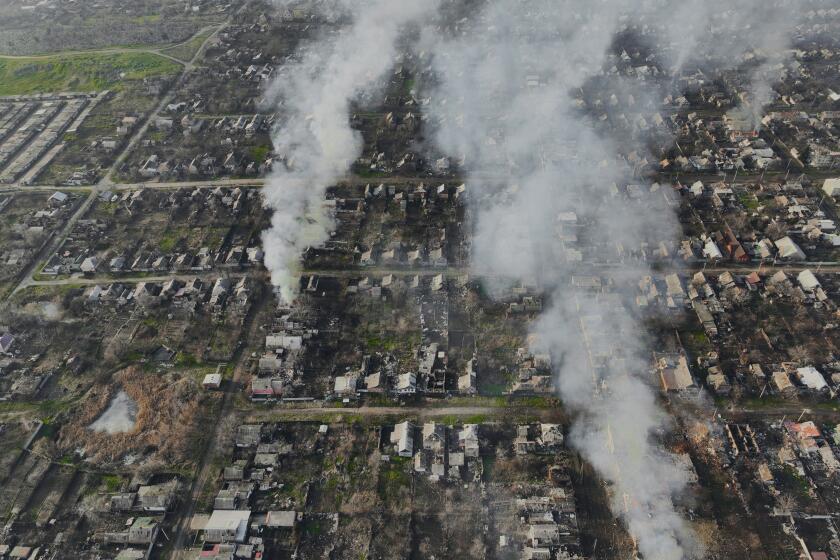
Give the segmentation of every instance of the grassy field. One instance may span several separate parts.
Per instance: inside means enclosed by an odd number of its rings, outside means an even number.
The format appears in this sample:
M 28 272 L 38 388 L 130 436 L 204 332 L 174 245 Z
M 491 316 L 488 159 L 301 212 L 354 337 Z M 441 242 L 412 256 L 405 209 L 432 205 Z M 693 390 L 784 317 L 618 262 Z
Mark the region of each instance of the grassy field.
M 0 95 L 13 95 L 67 91 L 91 92 L 107 89 L 120 89 L 125 81 L 176 73 L 181 67 L 177 63 L 151 53 L 117 53 L 111 54 L 60 55 L 44 58 L 0 59 Z
M 212 30 L 208 30 L 197 35 L 185 43 L 171 47 L 163 49 L 160 52 L 164 53 L 186 62 L 190 61 L 195 55 L 201 46 L 205 41 L 213 32 Z

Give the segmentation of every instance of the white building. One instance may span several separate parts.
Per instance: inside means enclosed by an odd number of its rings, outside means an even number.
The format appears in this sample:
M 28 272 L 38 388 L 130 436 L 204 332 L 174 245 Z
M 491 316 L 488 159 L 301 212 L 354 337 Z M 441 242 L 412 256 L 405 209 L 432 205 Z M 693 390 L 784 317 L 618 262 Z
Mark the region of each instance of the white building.
M 820 390 L 827 387 L 827 383 L 820 372 L 812 366 L 800 368 L 797 369 L 797 376 L 802 384 L 811 389 L 816 390 Z
M 219 389 L 221 385 L 222 379 L 221 374 L 215 373 L 205 375 L 204 379 L 202 384 L 205 389 Z
M 840 195 L 840 178 L 831 178 L 825 180 L 822 188 L 825 193 L 829 196 L 834 197 Z
M 703 254 L 707 259 L 712 260 L 719 260 L 723 258 L 722 253 L 716 243 L 710 237 L 706 242 L 703 248 Z
M 394 445 L 395 450 L 398 455 L 402 457 L 411 457 L 413 454 L 413 426 L 409 421 L 405 421 L 394 426 L 394 430 L 391 435 L 390 440 Z
M 815 290 L 821 286 L 820 282 L 812 272 L 808 268 L 799 273 L 797 277 L 797 280 L 802 289 L 807 292 L 811 292 Z
M 94 256 L 88 257 L 83 260 L 80 266 L 80 270 L 85 273 L 91 273 L 95 272 L 99 264 L 99 260 Z
M 800 247 L 788 236 L 787 236 L 775 241 L 775 245 L 779 253 L 779 258 L 795 261 L 800 261 L 805 260 L 806 256 Z
M 249 510 L 214 510 L 205 526 L 205 541 L 213 543 L 234 542 L 240 543 L 245 542 L 251 513 Z

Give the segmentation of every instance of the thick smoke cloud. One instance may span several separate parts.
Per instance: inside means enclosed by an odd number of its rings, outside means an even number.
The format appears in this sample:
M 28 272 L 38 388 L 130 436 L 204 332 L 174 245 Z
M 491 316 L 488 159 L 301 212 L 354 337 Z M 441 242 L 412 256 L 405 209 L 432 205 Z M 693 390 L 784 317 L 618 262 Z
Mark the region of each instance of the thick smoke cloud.
M 643 243 L 678 239 L 676 221 L 656 186 L 642 185 L 643 202 L 634 204 L 615 194 L 627 183 L 638 183 L 629 152 L 645 152 L 645 145 L 627 145 L 628 136 L 604 134 L 592 117 L 599 112 L 624 118 L 634 114 L 647 120 L 679 83 L 666 77 L 688 67 L 714 71 L 735 68 L 753 56 L 758 61 L 751 73 L 751 119 L 758 123 L 761 107 L 770 100 L 773 65 L 785 59 L 793 23 L 786 3 L 770 5 L 749 0 L 718 11 L 705 3 L 666 1 L 640 3 L 618 0 L 487 0 L 482 11 L 443 34 L 429 29 L 422 47 L 430 55 L 437 80 L 427 112 L 439 148 L 461 162 L 468 172 L 474 230 L 472 255 L 475 272 L 512 281 L 533 279 L 552 295 L 552 303 L 534 327 L 535 351 L 550 353 L 554 359 L 558 388 L 565 404 L 578 413 L 570 439 L 612 486 L 613 511 L 624 518 L 645 559 L 666 560 L 697 557 L 703 554 L 673 503 L 687 485 L 684 472 L 655 439 L 666 423 L 650 383 L 649 351 L 636 318 L 623 306 L 620 294 L 632 296 L 634 281 L 648 272 L 644 259 L 634 259 Z M 608 70 L 616 61 L 608 52 L 620 33 L 634 33 L 650 43 L 653 63 L 663 70 L 661 78 L 633 84 Z M 625 257 L 619 295 L 595 295 L 573 288 L 571 276 L 586 273 L 581 261 L 618 260 Z M 593 79 L 599 86 L 593 94 L 586 93 Z M 578 243 L 577 235 L 586 235 L 586 243 Z
M 263 235 L 266 267 L 271 271 L 272 283 L 279 288 L 281 297 L 288 303 L 294 299 L 297 289 L 296 271 L 303 251 L 310 246 L 317 246 L 327 240 L 334 221 L 324 199 L 327 188 L 346 175 L 354 160 L 362 153 L 361 135 L 351 128 L 349 110 L 352 101 L 374 90 L 382 77 L 393 65 L 398 40 L 405 27 L 435 9 L 435 1 L 414 2 L 407 0 L 333 0 L 316 6 L 327 19 L 346 16 L 352 19 L 351 24 L 302 53 L 299 60 L 283 68 L 267 95 L 281 103 L 282 122 L 273 133 L 273 145 L 282 160 L 272 173 L 263 192 L 266 204 L 273 210 L 271 226 Z
M 462 19 L 427 26 L 418 47 L 435 72 L 434 84 L 424 89 L 430 100 L 425 113 L 438 148 L 460 163 L 469 176 L 470 213 L 474 228 L 472 252 L 474 271 L 489 276 L 538 282 L 551 296 L 552 303 L 534 327 L 535 351 L 552 353 L 562 401 L 578 414 L 570 435 L 573 443 L 611 485 L 614 512 L 624 518 L 643 555 L 650 560 L 676 560 L 700 555 L 690 531 L 672 503 L 685 487 L 685 476 L 655 438 L 667 423 L 648 380 L 648 349 L 640 325 L 618 297 L 592 294 L 573 288 L 569 278 L 585 269 L 581 262 L 624 262 L 619 288 L 649 271 L 642 255 L 644 242 L 676 239 L 678 227 L 659 190 L 635 177 L 637 164 L 628 154 L 647 150 L 634 136 L 607 135 L 591 116 L 601 110 L 613 117 L 635 114 L 648 121 L 665 96 L 675 91 L 681 69 L 730 70 L 755 57 L 751 71 L 753 119 L 769 97 L 778 62 L 785 59 L 800 2 L 755 0 L 694 2 L 672 0 L 484 0 Z M 334 0 L 322 3 L 332 17 L 351 17 L 351 25 L 315 44 L 279 76 L 273 89 L 284 117 L 273 138 L 285 165 L 273 174 L 265 190 L 267 204 L 274 210 L 271 229 L 264 234 L 266 264 L 287 302 L 295 296 L 295 269 L 305 247 L 326 241 L 333 222 L 323 204 L 326 187 L 343 177 L 361 150 L 361 138 L 349 125 L 350 102 L 371 90 L 392 65 L 403 28 L 436 13 L 437 2 L 402 0 Z M 626 82 L 607 71 L 615 62 L 609 51 L 618 34 L 629 31 L 645 36 L 664 75 L 648 83 Z M 630 204 L 619 194 L 626 183 L 640 184 L 643 202 Z M 586 92 L 593 79 L 604 86 L 594 97 Z
M 681 473 L 650 440 L 652 431 L 662 423 L 652 392 L 638 376 L 648 370 L 642 360 L 644 346 L 631 316 L 615 300 L 603 301 L 570 288 L 568 276 L 577 270 L 581 247 L 569 237 L 557 238 L 558 216 L 586 228 L 595 238 L 590 241 L 608 251 L 617 243 L 639 247 L 648 225 L 668 232 L 670 214 L 652 204 L 627 211 L 617 207 L 610 190 L 633 172 L 617 155 L 618 149 L 610 139 L 598 135 L 580 112 L 575 95 L 589 79 L 600 74 L 616 32 L 623 27 L 621 16 L 630 5 L 587 1 L 558 3 L 551 0 L 501 0 L 489 3 L 483 14 L 449 42 L 430 37 L 428 45 L 441 86 L 433 95 L 432 114 L 442 149 L 461 158 L 478 177 L 470 181 L 476 225 L 473 240 L 473 262 L 477 272 L 537 281 L 547 289 L 555 285 L 554 303 L 534 328 L 540 350 L 548 350 L 555 358 L 560 393 L 566 404 L 580 414 L 572 433 L 573 442 L 613 486 L 614 510 L 623 516 L 646 558 L 681 559 L 692 540 L 670 498 L 685 485 Z

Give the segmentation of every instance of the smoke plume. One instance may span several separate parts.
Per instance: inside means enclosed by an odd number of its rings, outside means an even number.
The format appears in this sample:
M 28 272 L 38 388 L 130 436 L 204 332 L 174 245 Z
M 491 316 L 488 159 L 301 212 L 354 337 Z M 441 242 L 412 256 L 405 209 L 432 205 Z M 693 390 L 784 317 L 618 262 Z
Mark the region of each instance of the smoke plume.
M 676 221 L 658 185 L 648 185 L 635 174 L 650 154 L 635 133 L 616 132 L 616 127 L 600 126 L 594 117 L 601 115 L 611 124 L 627 123 L 630 128 L 645 128 L 677 82 L 667 77 L 689 66 L 712 71 L 733 68 L 752 52 L 760 52 L 763 60 L 778 61 L 789 44 L 790 20 L 784 21 L 784 9 L 748 0 L 740 7 L 715 12 L 705 5 L 667 0 L 640 3 L 620 0 L 487 0 L 478 14 L 450 25 L 444 34 L 429 29 L 422 48 L 430 53 L 436 78 L 428 108 L 438 147 L 460 161 L 469 174 L 471 214 L 474 224 L 472 263 L 475 272 L 514 281 L 536 279 L 553 301 L 533 328 L 535 351 L 551 353 L 563 402 L 578 414 L 571 431 L 572 442 L 610 484 L 614 512 L 624 518 L 645 559 L 675 560 L 703 554 L 674 504 L 686 486 L 686 474 L 656 440 L 668 422 L 656 403 L 650 373 L 649 348 L 638 320 L 625 303 L 634 299 L 636 281 L 648 272 L 649 248 L 678 239 Z M 618 35 L 632 33 L 650 48 L 647 71 L 654 77 L 646 81 L 630 80 L 616 68 L 624 62 L 609 52 Z M 574 275 L 592 273 L 592 263 L 619 264 L 614 294 L 591 293 L 575 287 Z M 764 71 L 752 74 L 753 107 L 759 112 L 772 91 Z M 709 37 L 717 21 L 729 22 Z M 678 26 L 690 23 L 690 32 Z
M 534 326 L 535 350 L 552 354 L 561 398 L 576 414 L 571 441 L 610 484 L 614 512 L 625 520 L 645 559 L 674 560 L 700 555 L 691 532 L 673 504 L 686 485 L 684 473 L 656 439 L 667 420 L 657 405 L 648 372 L 649 348 L 638 320 L 625 303 L 633 299 L 635 280 L 647 273 L 651 247 L 678 239 L 676 221 L 659 185 L 650 185 L 638 176 L 652 153 L 637 132 L 655 123 L 660 100 L 674 91 L 681 69 L 734 69 L 755 53 L 761 54 L 752 82 L 753 104 L 759 111 L 771 92 L 766 64 L 784 59 L 794 18 L 786 18 L 801 2 L 756 0 L 696 2 L 665 0 L 476 0 L 465 18 L 450 18 L 426 27 L 417 49 L 427 54 L 435 77 L 425 91 L 431 97 L 425 114 L 438 148 L 459 162 L 469 176 L 473 267 L 475 272 L 512 281 L 536 279 L 552 302 Z M 295 295 L 294 271 L 304 248 L 327 240 L 333 220 L 324 206 L 325 189 L 344 176 L 361 151 L 361 138 L 349 125 L 350 102 L 371 90 L 392 64 L 402 29 L 436 12 L 439 4 L 426 0 L 336 0 L 322 4 L 351 19 L 350 25 L 314 44 L 281 74 L 272 89 L 284 115 L 273 142 L 284 163 L 271 177 L 265 191 L 267 204 L 274 210 L 271 229 L 264 234 L 265 262 L 287 302 Z M 610 50 L 622 33 L 636 33 L 651 51 L 646 68 L 650 80 L 631 78 L 617 70 L 625 63 Z M 613 274 L 617 289 L 608 294 L 585 291 L 573 279 L 607 263 L 620 271 Z
M 319 245 L 328 239 L 333 223 L 332 215 L 325 202 L 326 189 L 345 176 L 362 149 L 361 135 L 350 127 L 350 105 L 352 101 L 376 90 L 381 78 L 393 65 L 398 40 L 406 25 L 435 10 L 434 1 L 414 2 L 407 0 L 333 0 L 314 5 L 320 15 L 331 19 L 346 16 L 351 20 L 349 25 L 310 46 L 297 60 L 281 68 L 268 94 L 280 104 L 281 120 L 273 134 L 273 146 L 282 161 L 273 171 L 263 192 L 266 205 L 273 210 L 271 226 L 263 235 L 266 266 L 283 300 L 292 302 L 297 290 L 296 272 L 303 251 L 308 247 Z

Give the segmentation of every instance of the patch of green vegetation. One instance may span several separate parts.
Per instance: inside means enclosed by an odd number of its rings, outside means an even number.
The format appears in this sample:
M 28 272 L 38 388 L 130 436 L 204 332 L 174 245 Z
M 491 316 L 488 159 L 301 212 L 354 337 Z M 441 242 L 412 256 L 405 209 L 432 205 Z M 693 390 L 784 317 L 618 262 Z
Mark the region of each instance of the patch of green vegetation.
M 323 528 L 318 520 L 308 520 L 304 525 L 303 529 L 306 534 L 311 535 L 318 535 L 323 532 Z
M 755 196 L 749 193 L 744 193 L 739 195 L 738 196 L 738 200 L 747 210 L 754 211 L 761 205 Z
M 374 393 L 369 396 L 367 401 L 365 404 L 368 406 L 380 407 L 393 406 L 394 402 L 391 397 L 386 394 L 382 393 L 378 394 Z
M 690 335 L 693 341 L 697 344 L 708 344 L 709 342 L 708 336 L 703 332 L 695 332 Z
M 159 243 L 159 247 L 161 251 L 167 253 L 173 251 L 178 242 L 179 238 L 177 234 L 170 233 L 166 235 L 161 239 Z
M 163 57 L 150 53 L 131 53 L 60 55 L 45 57 L 31 57 L 16 59 L 0 59 L 0 95 L 13 95 L 65 91 L 101 91 L 107 89 L 121 89 L 123 80 L 138 80 L 150 77 L 176 73 L 180 68 L 179 64 Z
M 52 420 L 52 418 L 72 404 L 74 400 L 70 399 L 68 400 L 17 401 L 12 401 L 0 402 L 0 414 L 4 413 L 23 412 L 29 411 L 35 413 L 45 424 L 49 424 Z
M 485 455 L 480 459 L 482 459 L 483 471 L 483 476 L 484 480 L 492 479 L 493 470 L 495 465 L 496 457 L 493 455 Z
M 382 335 L 384 336 L 370 336 L 365 340 L 369 349 L 377 351 L 392 352 L 398 347 L 398 342 L 395 338 Z
M 328 478 L 325 484 L 326 489 L 330 491 L 334 491 L 338 487 L 339 481 L 338 477 L 334 475 L 333 475 L 329 477 Z
M 58 459 L 58 462 L 64 465 L 74 465 L 75 463 L 75 455 L 69 453 L 62 456 L 62 457 Z
M 138 351 L 135 350 L 128 353 L 125 357 L 125 361 L 129 363 L 135 363 L 140 361 L 143 359 L 143 355 Z
M 180 352 L 177 356 L 175 362 L 176 366 L 183 367 L 193 367 L 199 364 L 198 360 L 193 354 L 186 352 Z
M 482 387 L 481 390 L 482 393 L 491 396 L 499 396 L 503 395 L 505 391 L 509 388 L 507 384 L 487 384 Z
M 159 22 L 161 19 L 161 14 L 151 14 L 149 15 L 144 15 L 135 17 L 131 19 L 132 22 L 140 25 Z
M 811 500 L 811 496 L 809 490 L 809 485 L 806 479 L 800 475 L 794 468 L 789 465 L 785 465 L 783 470 L 779 473 L 778 478 L 779 488 L 784 492 L 791 492 L 801 504 L 808 504 Z
M 266 158 L 271 149 L 270 146 L 264 145 L 255 146 L 250 149 L 250 156 L 253 161 L 258 162 L 263 162 Z
M 448 415 L 442 416 L 438 421 L 443 424 L 449 425 L 470 424 L 479 424 L 488 422 L 489 418 L 488 414 L 475 414 L 470 416 Z
M 741 404 L 744 408 L 753 409 L 762 409 L 767 408 L 771 409 L 786 405 L 786 403 L 783 399 L 773 396 L 766 396 L 762 398 L 754 397 L 744 399 Z M 721 406 L 727 406 L 732 403 L 730 400 L 724 397 L 716 397 L 715 400 L 716 405 Z
M 400 469 L 389 469 L 386 473 L 386 478 L 390 484 L 391 483 L 401 485 L 408 485 L 409 479 L 407 473 Z
M 122 478 L 118 475 L 106 475 L 102 477 L 102 481 L 108 493 L 116 493 L 121 488 L 122 484 Z
M 192 60 L 195 56 L 208 37 L 212 34 L 212 30 L 208 30 L 193 37 L 184 43 L 163 49 L 159 51 L 173 57 L 186 62 Z

